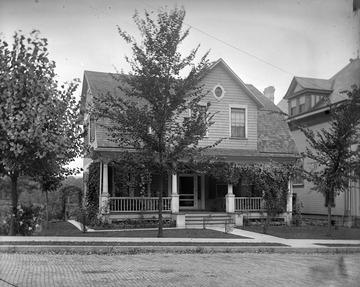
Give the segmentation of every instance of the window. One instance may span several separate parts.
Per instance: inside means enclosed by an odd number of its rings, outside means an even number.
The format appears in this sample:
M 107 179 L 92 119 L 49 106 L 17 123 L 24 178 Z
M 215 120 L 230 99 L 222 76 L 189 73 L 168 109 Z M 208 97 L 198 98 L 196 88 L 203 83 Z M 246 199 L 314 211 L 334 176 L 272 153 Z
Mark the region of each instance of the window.
M 302 175 L 302 171 L 304 168 L 304 161 L 303 159 L 296 161 L 297 169 L 295 169 L 299 172 L 294 176 L 293 181 L 293 186 L 303 186 L 304 184 L 304 179 Z
M 330 201 L 331 207 L 335 207 L 335 191 L 334 193 L 330 193 L 329 195 L 328 191 L 325 196 L 325 207 L 328 207 L 329 199 L 330 196 Z
M 89 136 L 90 142 L 93 142 L 95 139 L 96 123 L 94 119 L 90 115 L 89 128 Z
M 207 110 L 206 112 L 207 106 L 205 104 L 201 104 L 201 102 L 198 106 L 198 110 L 199 116 L 203 117 L 204 121 L 204 122 L 207 126 L 208 121 L 207 116 Z M 191 117 L 193 113 L 193 112 L 190 108 L 189 113 L 189 117 Z M 207 137 L 208 137 L 208 128 L 207 128 L 204 136 Z
M 290 102 L 290 115 L 292 116 L 296 114 L 296 104 L 297 100 L 296 99 L 292 99 Z
M 299 98 L 299 113 L 301 113 L 305 112 L 305 96 L 303 96 Z
M 313 95 L 313 104 L 314 102 L 313 106 L 315 106 L 322 98 L 322 96 L 318 95 Z
M 231 112 L 230 123 L 231 130 L 230 133 L 232 138 L 246 138 L 246 109 L 244 108 L 231 108 Z

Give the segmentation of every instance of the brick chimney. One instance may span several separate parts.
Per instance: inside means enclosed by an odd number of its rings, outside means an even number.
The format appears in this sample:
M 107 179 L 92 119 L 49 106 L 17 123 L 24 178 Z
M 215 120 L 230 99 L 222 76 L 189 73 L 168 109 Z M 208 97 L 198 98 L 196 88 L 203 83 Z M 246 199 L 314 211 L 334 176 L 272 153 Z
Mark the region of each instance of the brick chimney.
M 265 88 L 263 94 L 273 102 L 274 102 L 275 97 L 274 96 L 275 88 L 272 86 L 268 86 L 270 87 Z

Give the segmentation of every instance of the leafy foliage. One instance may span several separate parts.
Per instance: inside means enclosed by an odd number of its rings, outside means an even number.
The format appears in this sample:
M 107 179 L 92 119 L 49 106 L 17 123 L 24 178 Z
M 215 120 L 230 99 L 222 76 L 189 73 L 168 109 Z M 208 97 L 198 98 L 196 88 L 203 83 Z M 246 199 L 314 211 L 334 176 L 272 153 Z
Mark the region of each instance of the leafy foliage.
M 82 131 L 78 123 L 79 106 L 73 95 L 78 85 L 76 80 L 60 87 L 55 79 L 55 63 L 48 59 L 47 40 L 39 37 L 39 31 L 33 31 L 28 38 L 16 32 L 14 36 L 14 42 L 11 49 L 7 43 L 0 39 L 0 167 L 0 173 L 9 176 L 12 180 L 12 205 L 13 213 L 17 214 L 17 180 L 20 175 L 26 175 L 36 178 L 45 189 L 51 188 L 56 189 L 57 184 L 61 181 L 63 172 L 68 173 L 73 172 L 62 167 L 80 154 Z
M 262 191 L 263 202 L 266 213 L 266 218 L 263 223 L 263 232 L 266 233 L 271 221 L 278 215 L 286 211 L 287 200 L 289 195 L 288 186 L 288 181 L 295 176 L 294 164 L 284 165 L 270 161 L 269 163 L 253 163 L 239 164 L 223 162 L 215 162 L 211 164 L 209 174 L 225 183 L 236 185 L 240 180 L 244 179 L 253 185 L 255 190 Z
M 185 10 L 176 7 L 172 10 L 161 9 L 154 21 L 149 13 L 145 11 L 145 19 L 141 19 L 137 12 L 134 16 L 134 20 L 144 40 L 140 43 L 119 27 L 120 36 L 132 46 L 133 58 L 126 57 L 132 71 L 128 76 L 123 75 L 115 77 L 119 82 L 119 90 L 94 99 L 94 107 L 91 111 L 96 117 L 108 119 L 112 122 L 112 126 L 105 126 L 116 143 L 121 147 L 134 149 L 153 164 L 154 168 L 162 179 L 165 171 L 173 172 L 180 159 L 192 157 L 205 149 L 199 147 L 199 141 L 205 136 L 207 128 L 211 125 L 213 115 L 209 114 L 209 104 L 204 108 L 200 105 L 200 101 L 206 95 L 199 83 L 206 73 L 210 62 L 206 59 L 208 52 L 195 64 L 195 60 L 199 47 L 195 48 L 187 56 L 182 57 L 178 49 L 183 40 L 189 35 L 189 29 L 182 33 L 182 26 L 185 15 Z M 159 236 L 162 236 L 162 209 L 159 205 Z M 159 201 L 161 205 L 162 190 L 159 191 Z M 184 78 L 181 73 L 188 73 Z M 189 116 L 188 109 L 192 111 Z M 161 181 L 161 190 L 163 185 Z
M 345 92 L 348 98 L 344 101 L 334 104 L 329 105 L 329 114 L 330 118 L 329 127 L 316 131 L 309 128 L 300 127 L 306 138 L 309 145 L 305 151 L 304 156 L 312 160 L 315 164 L 314 169 L 309 171 L 304 171 L 307 180 L 313 183 L 316 190 L 324 195 L 328 200 L 328 219 L 329 231 L 331 226 L 331 199 L 337 194 L 347 189 L 349 185 L 349 180 L 357 181 L 359 175 L 355 174 L 355 166 L 358 166 L 360 161 L 360 98 L 360 89 L 355 87 L 352 91 Z
M 11 221 L 16 223 L 16 235 L 20 235 L 25 236 L 34 235 L 40 232 L 42 229 L 44 206 L 37 205 L 37 206 L 33 205 L 29 206 L 20 205 L 16 207 L 18 211 L 16 214 L 9 214 L 3 221 L 0 225 L 0 235 L 8 235 L 10 232 Z M 14 220 L 15 216 L 17 218 Z
M 98 162 L 92 162 L 89 167 L 89 171 L 85 178 L 86 190 L 85 205 L 94 208 L 98 208 L 99 201 L 100 175 L 100 163 Z

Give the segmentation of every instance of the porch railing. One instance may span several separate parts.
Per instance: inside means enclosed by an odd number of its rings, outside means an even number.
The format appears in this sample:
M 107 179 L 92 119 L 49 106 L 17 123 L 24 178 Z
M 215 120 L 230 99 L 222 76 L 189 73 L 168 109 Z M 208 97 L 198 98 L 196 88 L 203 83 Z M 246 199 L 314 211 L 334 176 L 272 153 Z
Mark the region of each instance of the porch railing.
M 159 211 L 159 201 L 158 197 L 110 197 L 110 212 L 131 212 L 152 211 Z M 171 197 L 163 197 L 162 200 L 163 205 L 162 210 L 165 211 L 171 211 Z
M 263 198 L 261 197 L 235 197 L 235 211 L 260 211 L 264 210 L 263 205 Z

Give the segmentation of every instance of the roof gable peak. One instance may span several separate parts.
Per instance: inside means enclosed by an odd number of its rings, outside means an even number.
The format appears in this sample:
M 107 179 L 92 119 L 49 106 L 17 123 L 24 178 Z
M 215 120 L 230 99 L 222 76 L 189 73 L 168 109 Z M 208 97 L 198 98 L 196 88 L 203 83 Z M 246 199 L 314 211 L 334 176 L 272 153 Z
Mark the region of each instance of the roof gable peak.
M 265 105 L 259 100 L 257 96 L 253 94 L 253 93 L 249 88 L 238 76 L 226 63 L 222 58 L 220 58 L 212 64 L 209 69 L 212 70 L 217 66 L 220 65 L 222 65 L 227 71 L 235 80 L 239 85 L 245 89 L 245 90 L 250 96 L 259 106 L 261 108 L 263 108 Z

